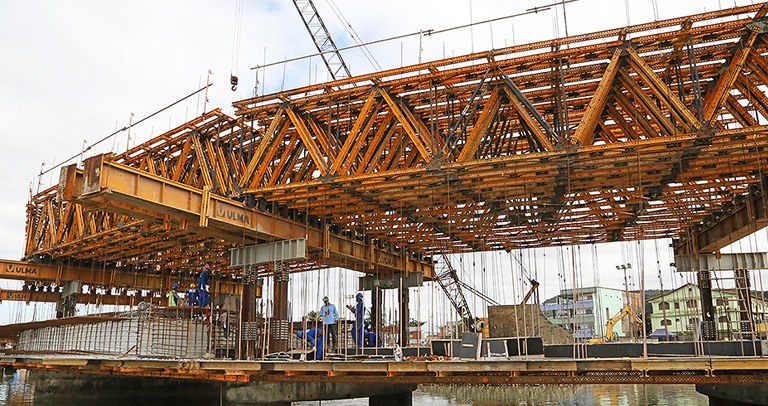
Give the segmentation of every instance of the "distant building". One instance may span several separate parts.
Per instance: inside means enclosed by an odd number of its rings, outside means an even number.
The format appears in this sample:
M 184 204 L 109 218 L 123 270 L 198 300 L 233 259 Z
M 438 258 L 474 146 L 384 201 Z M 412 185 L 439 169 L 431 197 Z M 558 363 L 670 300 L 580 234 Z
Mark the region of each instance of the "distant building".
M 698 286 L 691 284 L 686 284 L 676 289 L 648 299 L 649 306 L 652 310 L 649 316 L 653 332 L 691 337 L 699 327 L 701 320 L 700 292 Z M 715 306 L 715 319 L 720 338 L 740 338 L 740 309 L 738 293 L 735 289 L 712 289 L 712 299 Z M 755 323 L 763 324 L 768 305 L 764 299 L 753 294 L 751 298 L 752 309 L 752 318 Z
M 545 316 L 554 324 L 562 327 L 573 332 L 574 337 L 583 339 L 606 336 L 606 322 L 622 310 L 625 302 L 640 315 L 642 299 L 639 292 L 629 292 L 629 298 L 623 290 L 599 287 L 587 287 L 578 289 L 566 289 L 561 291 L 560 295 L 546 301 L 541 305 L 541 309 Z M 643 328 L 625 317 L 616 324 L 613 331 L 621 337 L 638 336 Z

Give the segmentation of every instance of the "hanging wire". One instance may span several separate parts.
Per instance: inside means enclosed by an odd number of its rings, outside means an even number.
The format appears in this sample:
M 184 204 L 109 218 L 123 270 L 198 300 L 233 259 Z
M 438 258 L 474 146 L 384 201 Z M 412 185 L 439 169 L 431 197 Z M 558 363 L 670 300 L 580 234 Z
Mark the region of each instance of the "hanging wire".
M 98 140 L 84 149 L 80 152 L 56 164 L 45 170 L 41 167 L 41 171 L 38 176 L 41 177 L 51 171 L 77 158 L 82 156 L 84 152 L 88 152 L 94 147 L 111 138 L 124 131 L 127 131 L 130 127 L 126 126 Z M 212 86 L 212 82 L 205 86 L 189 94 L 166 106 L 146 116 L 132 124 L 133 127 L 163 112 L 187 99 L 200 93 Z
M 335 3 L 334 0 L 327 0 L 327 1 L 333 12 L 342 23 L 347 32 L 355 43 L 359 46 L 364 55 L 374 69 L 379 71 L 383 70 L 373 54 L 369 50 L 365 43 L 363 43 L 359 35 L 352 26 Z
M 230 70 L 231 74 L 230 79 L 231 90 L 234 92 L 237 88 L 238 82 L 238 77 L 236 76 L 239 66 L 240 48 L 242 33 L 242 24 L 243 18 L 244 0 L 237 0 L 235 3 L 235 12 L 233 28 L 233 36 L 232 51 L 231 66 Z

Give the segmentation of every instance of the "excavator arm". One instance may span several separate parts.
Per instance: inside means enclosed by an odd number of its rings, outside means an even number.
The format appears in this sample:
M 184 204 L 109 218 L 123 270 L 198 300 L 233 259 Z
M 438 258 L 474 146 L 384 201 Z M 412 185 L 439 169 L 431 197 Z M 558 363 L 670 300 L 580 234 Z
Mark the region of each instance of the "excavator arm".
M 624 317 L 628 314 L 628 306 L 625 305 L 623 309 L 618 313 L 611 318 L 606 324 L 606 330 L 605 337 L 607 341 L 613 341 L 615 337 L 613 330 L 616 324 Z
M 606 327 L 606 333 L 605 335 L 606 341 L 613 341 L 615 337 L 613 330 L 616 324 L 626 316 L 628 315 L 637 323 L 642 325 L 642 320 L 635 311 L 631 309 L 628 305 L 624 305 L 621 311 L 615 315 L 607 322 Z

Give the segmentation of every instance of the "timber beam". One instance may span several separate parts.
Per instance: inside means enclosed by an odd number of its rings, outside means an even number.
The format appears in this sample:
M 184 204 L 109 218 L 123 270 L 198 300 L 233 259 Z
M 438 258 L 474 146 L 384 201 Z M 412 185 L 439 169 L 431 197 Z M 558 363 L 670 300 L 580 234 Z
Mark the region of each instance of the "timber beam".
M 162 276 L 143 272 L 131 272 L 115 269 L 105 269 L 98 267 L 88 267 L 40 263 L 0 259 L 0 279 L 12 280 L 50 282 L 58 285 L 72 281 L 80 281 L 84 284 L 107 288 L 111 287 L 144 290 L 163 291 L 179 278 L 171 275 Z M 213 290 L 220 293 L 239 294 L 242 288 L 240 283 L 232 281 L 220 281 L 214 280 Z
M 166 214 L 176 220 L 181 228 L 187 227 L 192 232 L 224 240 L 234 244 L 244 244 L 287 239 L 306 238 L 308 250 L 311 258 L 326 264 L 364 272 L 422 272 L 426 279 L 430 279 L 434 272 L 432 262 L 377 248 L 368 243 L 347 238 L 317 228 L 249 207 L 242 203 L 202 190 L 111 161 L 104 155 L 97 155 L 84 162 L 83 188 L 75 201 L 83 205 L 144 219 L 161 221 Z M 70 190 L 65 184 L 58 186 L 64 190 Z

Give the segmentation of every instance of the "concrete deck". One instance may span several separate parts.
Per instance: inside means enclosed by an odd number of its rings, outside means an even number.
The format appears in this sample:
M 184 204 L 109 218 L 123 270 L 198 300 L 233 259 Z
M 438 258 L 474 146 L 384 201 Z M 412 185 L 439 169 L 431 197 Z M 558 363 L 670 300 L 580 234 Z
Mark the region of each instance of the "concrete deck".
M 140 359 L 32 354 L 18 355 L 0 355 L 0 365 L 23 369 L 69 372 L 88 374 L 134 376 L 233 382 L 281 381 L 286 382 L 321 382 L 443 384 L 531 384 L 678 383 L 682 384 L 753 383 L 768 384 L 768 357 L 718 357 L 587 359 L 549 359 L 539 358 L 469 361 L 416 361 L 396 362 L 389 360 L 339 361 L 256 361 Z

